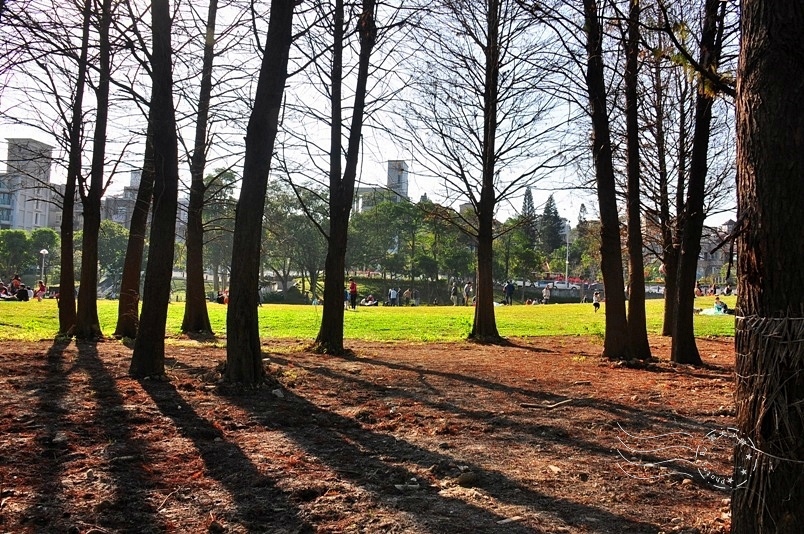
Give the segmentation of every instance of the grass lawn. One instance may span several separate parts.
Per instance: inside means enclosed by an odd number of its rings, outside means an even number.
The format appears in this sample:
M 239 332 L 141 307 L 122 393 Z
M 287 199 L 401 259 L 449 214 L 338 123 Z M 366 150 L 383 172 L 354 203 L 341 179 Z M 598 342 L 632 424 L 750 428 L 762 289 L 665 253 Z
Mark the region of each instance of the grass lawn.
M 470 307 L 436 306 L 416 307 L 360 307 L 354 312 L 350 310 L 345 313 L 345 338 L 372 341 L 394 341 L 417 342 L 452 341 L 465 339 L 471 329 L 474 308 Z M 605 305 L 595 314 L 591 304 L 553 304 L 545 306 L 500 306 L 495 308 L 498 329 L 501 335 L 508 337 L 535 336 L 566 336 L 589 335 L 604 337 Z M 53 339 L 58 329 L 58 316 L 55 300 L 24 302 L 6 301 L 0 302 L 0 340 L 33 340 Z M 318 331 L 322 312 L 322 306 L 274 304 L 266 304 L 258 308 L 261 337 L 268 338 L 314 339 Z M 694 317 L 696 336 L 734 336 L 734 317 L 729 315 L 715 316 L 700 315 Z M 98 307 L 100 324 L 104 334 L 111 335 L 115 328 L 118 304 L 116 300 L 99 300 Z M 648 333 L 660 333 L 663 316 L 663 300 L 648 300 L 647 305 Z M 220 336 L 226 336 L 226 306 L 208 302 L 208 308 L 213 329 Z M 169 304 L 167 332 L 169 336 L 178 334 L 184 311 L 184 302 Z M 696 308 L 713 307 L 714 297 L 698 297 L 696 301 Z M 736 296 L 722 299 L 731 307 L 735 306 Z

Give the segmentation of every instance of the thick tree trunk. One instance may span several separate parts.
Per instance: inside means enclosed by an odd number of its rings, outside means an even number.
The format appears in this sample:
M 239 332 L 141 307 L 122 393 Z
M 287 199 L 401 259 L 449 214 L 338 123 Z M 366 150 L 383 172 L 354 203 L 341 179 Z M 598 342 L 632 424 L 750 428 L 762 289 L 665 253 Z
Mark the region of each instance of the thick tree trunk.
M 500 6 L 497 0 L 488 1 L 487 22 L 487 42 L 485 62 L 484 126 L 482 151 L 483 165 L 483 179 L 478 209 L 477 262 L 476 298 L 474 320 L 470 338 L 482 342 L 497 342 L 502 341 L 497 329 L 494 310 L 493 255 L 493 233 L 495 198 L 494 180 L 497 124 L 500 52 L 499 45 Z
M 353 200 L 365 104 L 370 58 L 376 38 L 376 30 L 374 18 L 376 0 L 363 0 L 362 12 L 358 25 L 360 37 L 360 50 L 353 111 L 343 177 L 340 176 L 341 130 L 341 105 L 343 29 L 343 4 L 341 0 L 336 0 L 331 99 L 333 114 L 332 121 L 330 165 L 330 231 L 325 269 L 324 305 L 321 326 L 315 342 L 316 350 L 324 353 L 337 354 L 343 352 L 343 332 L 345 260 L 348 235 L 348 222 Z
M 152 31 L 153 35 L 151 116 L 153 127 L 153 139 L 155 174 L 154 185 L 153 212 L 149 243 L 149 255 L 146 268 L 142 311 L 129 372 L 132 376 L 140 377 L 164 374 L 164 350 L 167 310 L 169 302 L 173 266 L 178 188 L 178 156 L 177 135 L 172 91 L 173 85 L 172 73 L 171 20 L 168 0 L 152 0 Z
M 584 7 L 587 36 L 587 69 L 586 78 L 592 119 L 593 149 L 601 225 L 601 269 L 604 282 L 606 304 L 605 308 L 606 320 L 603 356 L 612 359 L 625 359 L 630 358 L 629 339 L 625 305 L 625 296 L 619 222 L 608 113 L 606 105 L 606 96 L 602 47 L 602 31 L 600 27 L 596 0 L 584 0 Z
M 109 35 L 111 23 L 111 0 L 103 0 L 98 28 L 99 36 L 99 79 L 96 91 L 97 109 L 94 137 L 89 189 L 82 198 L 84 226 L 82 244 L 82 267 L 77 309 L 77 317 L 74 334 L 78 339 L 96 339 L 102 337 L 97 308 L 98 266 L 98 243 L 101 215 L 101 199 L 104 187 L 105 153 L 109 106 L 109 96 L 111 69 L 111 45 Z
M 135 339 L 139 324 L 140 285 L 146 233 L 148 226 L 148 219 L 153 194 L 155 173 L 154 162 L 153 133 L 153 121 L 152 114 L 149 110 L 149 121 L 146 138 L 143 167 L 131 220 L 125 260 L 122 277 L 118 309 L 117 323 L 114 336 Z
M 59 333 L 72 333 L 77 321 L 75 286 L 74 251 L 74 207 L 78 177 L 81 171 L 81 136 L 83 113 L 83 99 L 86 86 L 86 76 L 88 65 L 88 46 L 92 5 L 91 0 L 86 0 L 83 7 L 82 38 L 81 51 L 78 66 L 78 73 L 72 110 L 73 114 L 69 131 L 69 160 L 62 209 L 61 238 L 60 253 L 61 261 L 58 308 L 59 312 Z
M 639 113 L 637 91 L 639 40 L 640 42 L 639 19 L 640 9 L 638 0 L 630 0 L 626 54 L 625 90 L 626 96 L 627 156 L 627 214 L 628 234 L 627 239 L 629 263 L 628 308 L 627 323 L 629 334 L 629 344 L 632 358 L 649 359 L 651 352 L 648 340 L 645 304 L 645 286 L 641 216 L 639 143 L 640 137 L 638 117 Z
M 696 281 L 698 260 L 701 249 L 701 237 L 705 218 L 704 205 L 705 186 L 708 167 L 707 162 L 714 91 L 702 77 L 698 83 L 695 111 L 695 121 L 692 152 L 690 162 L 690 176 L 687 198 L 683 213 L 683 231 L 680 244 L 680 251 L 675 302 L 676 314 L 672 339 L 671 360 L 677 363 L 701 365 L 702 361 L 695 341 L 693 316 L 694 300 L 694 289 Z M 720 0 L 706 0 L 701 43 L 701 64 L 703 68 L 716 70 L 719 62 L 721 51 L 720 33 L 722 29 L 725 3 Z
M 187 332 L 213 333 L 208 313 L 205 287 L 203 253 L 204 232 L 202 215 L 205 197 L 204 169 L 206 164 L 207 130 L 212 84 L 212 72 L 214 56 L 217 7 L 217 0 L 210 0 L 208 14 L 200 91 L 193 152 L 191 159 L 191 187 L 188 206 L 188 217 L 186 239 L 187 253 L 186 262 L 186 297 L 185 310 L 181 330 Z
M 267 185 L 287 73 L 294 4 L 294 0 L 272 0 L 267 38 L 253 106 L 246 137 L 246 150 L 241 191 L 236 210 L 227 323 L 227 365 L 225 377 L 228 381 L 257 386 L 264 377 L 257 311 L 262 223 Z
M 804 48 L 804 12 L 798 2 L 742 1 L 742 34 L 737 96 L 737 157 L 738 217 L 743 229 L 738 242 L 738 314 L 736 335 L 737 421 L 740 434 L 735 451 L 734 490 L 732 494 L 732 534 L 776 533 L 785 534 L 801 533 L 804 522 L 804 326 L 804 241 L 802 237 L 804 193 L 804 79 L 801 75 L 801 52 Z

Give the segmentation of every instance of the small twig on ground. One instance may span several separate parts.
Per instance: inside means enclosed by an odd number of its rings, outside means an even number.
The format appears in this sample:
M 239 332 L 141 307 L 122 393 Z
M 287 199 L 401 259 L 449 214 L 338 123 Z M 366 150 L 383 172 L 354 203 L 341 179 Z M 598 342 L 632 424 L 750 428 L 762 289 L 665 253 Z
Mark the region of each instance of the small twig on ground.
M 157 512 L 161 510 L 169 499 L 170 499 L 170 497 L 177 493 L 181 488 L 177 488 L 177 489 L 167 495 L 161 503 L 157 508 Z
M 576 399 L 570 398 L 553 404 L 547 405 L 540 404 L 526 403 L 520 403 L 520 406 L 526 408 L 541 408 L 550 410 L 569 403 Z

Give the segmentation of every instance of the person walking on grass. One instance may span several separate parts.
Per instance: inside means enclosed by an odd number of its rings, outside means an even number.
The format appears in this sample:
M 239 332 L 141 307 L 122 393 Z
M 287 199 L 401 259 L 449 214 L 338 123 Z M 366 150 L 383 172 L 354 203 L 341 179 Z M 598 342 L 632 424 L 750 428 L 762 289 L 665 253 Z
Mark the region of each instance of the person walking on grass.
M 600 307 L 600 293 L 599 291 L 595 291 L 593 295 L 593 301 L 592 301 L 594 309 L 594 312 L 597 313 Z
M 472 292 L 472 282 L 470 281 L 468 282 L 467 282 L 463 289 L 463 292 L 464 302 L 467 306 L 471 304 L 471 301 L 470 296 Z
M 356 283 L 353 278 L 349 278 L 349 298 L 351 309 L 354 310 L 356 309 L 357 300 L 358 292 Z

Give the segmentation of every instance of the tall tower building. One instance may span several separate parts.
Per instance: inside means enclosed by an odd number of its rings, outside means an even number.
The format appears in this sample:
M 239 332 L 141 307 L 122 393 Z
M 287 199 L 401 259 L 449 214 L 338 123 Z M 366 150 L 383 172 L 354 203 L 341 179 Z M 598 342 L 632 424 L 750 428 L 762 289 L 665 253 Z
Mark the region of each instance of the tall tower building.
M 51 209 L 56 209 L 51 202 L 50 175 L 52 163 L 52 147 L 46 144 L 32 139 L 16 138 L 7 138 L 8 145 L 6 162 L 7 172 L 0 175 L 0 229 L 16 229 L 29 230 L 49 226 L 49 217 Z

